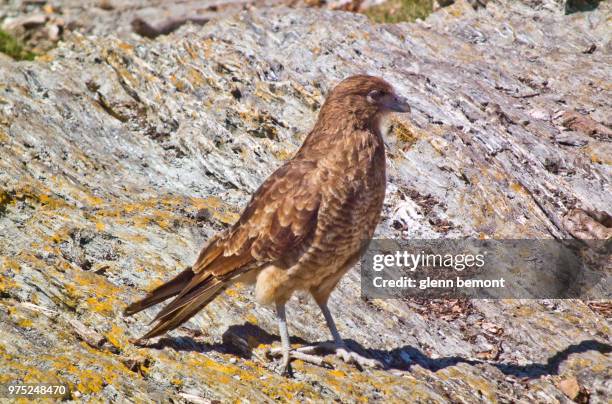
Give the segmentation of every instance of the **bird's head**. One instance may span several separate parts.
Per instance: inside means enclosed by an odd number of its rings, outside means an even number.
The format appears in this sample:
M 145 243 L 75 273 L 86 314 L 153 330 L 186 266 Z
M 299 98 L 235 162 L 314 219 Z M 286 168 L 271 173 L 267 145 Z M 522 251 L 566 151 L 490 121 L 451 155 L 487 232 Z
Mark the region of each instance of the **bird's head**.
M 410 112 L 410 107 L 405 98 L 398 95 L 391 84 L 381 78 L 367 75 L 355 75 L 345 79 L 333 88 L 327 99 L 323 108 L 341 108 L 358 116 L 368 119 L 375 118 L 389 112 Z
M 356 129 L 361 130 L 367 129 L 381 134 L 381 125 L 382 119 L 388 112 L 410 112 L 410 107 L 405 99 L 397 94 L 392 85 L 381 78 L 368 75 L 355 75 L 345 79 L 335 86 L 328 95 L 319 113 L 317 121 L 313 129 L 305 140 L 299 153 L 311 152 L 317 147 L 322 151 L 329 149 L 329 139 L 343 139 L 344 135 Z

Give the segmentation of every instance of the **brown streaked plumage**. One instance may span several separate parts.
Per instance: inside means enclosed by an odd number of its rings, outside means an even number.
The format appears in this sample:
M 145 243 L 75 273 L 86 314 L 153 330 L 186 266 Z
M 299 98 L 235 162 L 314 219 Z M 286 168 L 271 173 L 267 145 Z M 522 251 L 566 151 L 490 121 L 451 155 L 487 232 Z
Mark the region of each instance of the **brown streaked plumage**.
M 379 220 L 386 187 L 384 143 L 379 129 L 381 117 L 389 111 L 409 112 L 406 101 L 396 95 L 391 85 L 382 79 L 364 74 L 346 78 L 332 90 L 321 109 L 316 124 L 295 156 L 270 175 L 255 193 L 236 224 L 226 231 L 218 234 L 203 248 L 194 265 L 151 292 L 143 299 L 127 307 L 124 313 L 131 315 L 171 297 L 176 296 L 154 319 L 157 323 L 142 339 L 152 338 L 175 328 L 189 319 L 230 285 L 238 281 L 256 283 L 256 301 L 265 304 L 276 303 L 282 343 L 284 371 L 289 371 L 289 345 L 284 306 L 295 290 L 308 290 L 321 308 L 334 339 L 344 359 L 359 362 L 357 355 L 347 352 L 337 331 L 326 305 L 329 296 L 339 280 L 361 256 Z

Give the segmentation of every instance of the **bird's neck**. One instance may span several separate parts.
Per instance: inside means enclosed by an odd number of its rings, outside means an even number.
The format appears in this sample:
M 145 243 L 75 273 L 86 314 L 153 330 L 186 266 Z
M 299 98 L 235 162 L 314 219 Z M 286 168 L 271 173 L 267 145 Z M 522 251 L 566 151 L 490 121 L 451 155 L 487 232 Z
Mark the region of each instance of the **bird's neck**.
M 384 141 L 380 130 L 378 126 L 372 127 L 358 127 L 341 124 L 332 128 L 319 128 L 315 127 L 311 133 L 306 138 L 301 147 L 294 157 L 296 159 L 345 159 L 345 156 L 353 156 L 358 155 L 363 157 L 367 156 L 368 161 L 367 165 L 372 164 L 383 167 L 384 171 L 385 161 L 385 152 Z

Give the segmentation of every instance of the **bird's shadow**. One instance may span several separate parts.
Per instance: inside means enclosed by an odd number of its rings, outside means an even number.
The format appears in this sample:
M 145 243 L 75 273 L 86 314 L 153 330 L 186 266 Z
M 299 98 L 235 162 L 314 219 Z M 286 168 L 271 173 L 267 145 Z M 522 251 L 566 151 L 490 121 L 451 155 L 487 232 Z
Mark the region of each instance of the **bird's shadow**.
M 203 353 L 213 352 L 233 354 L 244 359 L 251 359 L 253 355 L 253 349 L 261 344 L 270 345 L 276 341 L 280 341 L 279 337 L 268 332 L 256 325 L 246 322 L 241 325 L 232 325 L 222 334 L 222 343 L 210 343 L 206 342 L 207 337 L 202 333 L 186 327 L 180 327 L 178 331 L 187 335 L 179 337 L 163 337 L 154 342 L 146 342 L 138 344 L 152 349 L 160 349 L 169 348 L 179 351 L 191 351 Z M 298 337 L 291 337 L 291 343 L 306 345 L 307 341 Z
M 521 365 L 453 356 L 438 358 L 431 358 L 418 349 L 411 346 L 398 347 L 390 350 L 368 349 L 352 339 L 344 340 L 350 349 L 362 355 L 371 357 L 381 361 L 385 364 L 387 369 L 408 370 L 417 365 L 434 372 L 445 368 L 463 363 L 471 365 L 488 364 L 500 370 L 503 374 L 523 379 L 534 379 L 548 375 L 558 375 L 560 366 L 571 354 L 580 353 L 592 350 L 606 354 L 612 352 L 612 345 L 596 340 L 584 340 L 579 343 L 570 345 L 552 356 L 544 363 L 536 363 Z M 280 340 L 278 336 L 269 333 L 256 325 L 249 323 L 245 323 L 241 325 L 232 325 L 223 333 L 222 343 L 211 344 L 203 341 L 203 334 L 183 327 L 182 331 L 191 335 L 183 337 L 166 337 L 159 339 L 156 343 L 148 344 L 147 347 L 157 349 L 169 348 L 179 351 L 184 351 L 230 353 L 245 359 L 251 359 L 253 355 L 253 349 L 262 343 L 268 345 Z M 291 343 L 306 345 L 316 344 L 297 337 L 291 337 Z
M 375 357 L 390 357 L 395 359 L 389 367 L 405 370 L 409 370 L 412 366 L 417 365 L 435 372 L 450 366 L 454 366 L 461 363 L 465 363 L 471 365 L 488 364 L 495 367 L 507 376 L 512 376 L 523 379 L 535 379 L 547 375 L 558 375 L 560 365 L 572 354 L 577 353 L 581 353 L 592 350 L 606 354 L 612 351 L 612 346 L 597 340 L 584 340 L 579 343 L 570 345 L 548 358 L 545 363 L 533 363 L 525 365 L 520 365 L 516 364 L 465 358 L 458 356 L 452 356 L 433 359 L 424 354 L 422 351 L 410 346 L 406 346 L 388 351 L 384 350 L 364 350 Z M 409 362 L 403 359 L 407 354 L 409 358 Z M 400 359 L 399 363 L 396 359 Z

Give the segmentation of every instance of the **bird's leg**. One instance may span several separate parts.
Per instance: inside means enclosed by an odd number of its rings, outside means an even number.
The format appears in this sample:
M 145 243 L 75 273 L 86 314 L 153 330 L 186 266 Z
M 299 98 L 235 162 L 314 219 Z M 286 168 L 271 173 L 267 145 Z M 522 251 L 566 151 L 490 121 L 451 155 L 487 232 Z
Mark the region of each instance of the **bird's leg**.
M 345 362 L 355 364 L 358 368 L 367 367 L 381 368 L 383 367 L 382 363 L 374 359 L 364 357 L 352 351 L 346 346 L 337 329 L 335 323 L 326 303 L 319 303 L 319 306 L 324 316 L 325 320 L 334 340 L 335 345 L 334 350 L 337 356 L 341 358 Z M 322 346 L 322 348 L 327 348 L 326 346 Z
M 345 348 L 346 346 L 338 331 L 330 311 L 326 303 L 321 303 L 323 304 L 319 304 L 320 309 L 323 314 L 326 321 L 328 327 L 333 338 L 336 347 L 341 347 Z
M 281 371 L 283 376 L 291 376 L 292 372 L 289 353 L 290 353 L 290 343 L 288 329 L 286 320 L 285 305 L 284 303 L 276 303 L 276 309 L 281 340 L 282 354 Z
M 275 348 L 270 350 L 267 354 L 271 357 L 275 357 L 282 356 L 281 367 L 282 376 L 291 376 L 292 372 L 290 361 L 292 359 L 297 359 L 324 367 L 331 367 L 330 364 L 320 357 L 315 355 L 324 352 L 333 352 L 345 362 L 354 365 L 361 370 L 365 367 L 380 368 L 384 367 L 382 363 L 377 360 L 362 356 L 352 351 L 346 346 L 337 329 L 332 316 L 326 304 L 318 304 L 321 310 L 334 340 L 334 343 L 323 343 L 313 346 L 306 346 L 291 350 L 286 319 L 285 307 L 284 303 L 277 303 L 276 308 L 281 340 L 281 348 Z
M 279 331 L 281 339 L 281 348 L 275 348 L 271 349 L 266 353 L 270 357 L 282 356 L 281 367 L 281 374 L 285 376 L 292 376 L 292 371 L 290 363 L 291 358 L 314 364 L 323 367 L 329 368 L 332 366 L 319 356 L 312 355 L 291 349 L 286 319 L 285 307 L 284 303 L 277 303 L 276 306 L 277 315 L 279 326 Z

